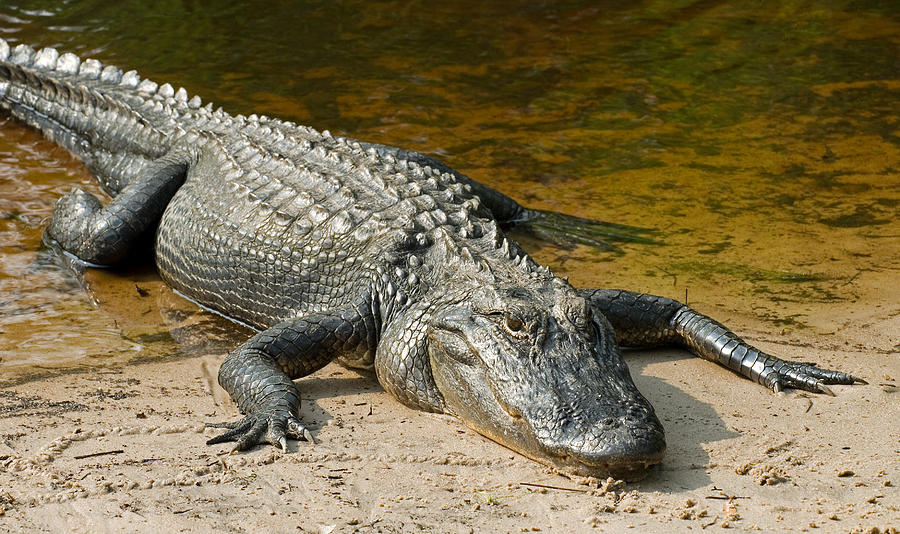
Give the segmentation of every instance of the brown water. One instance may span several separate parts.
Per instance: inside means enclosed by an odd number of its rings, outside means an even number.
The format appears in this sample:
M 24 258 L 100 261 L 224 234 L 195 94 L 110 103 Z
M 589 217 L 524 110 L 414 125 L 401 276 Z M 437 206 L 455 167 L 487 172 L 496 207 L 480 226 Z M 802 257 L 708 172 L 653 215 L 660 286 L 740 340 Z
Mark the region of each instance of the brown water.
M 879 357 L 896 359 L 900 344 L 900 13 L 892 1 L 762 2 L 750 10 L 725 2 L 496 2 L 311 2 L 307 3 L 237 2 L 224 6 L 211 2 L 5 1 L 0 8 L 0 35 L 11 42 L 56 47 L 125 67 L 161 82 L 179 85 L 234 112 L 275 115 L 347 136 L 424 151 L 531 206 L 656 229 L 665 246 L 622 244 L 623 255 L 537 243 L 536 257 L 580 286 L 622 287 L 682 298 L 757 339 L 813 344 L 826 353 L 848 347 Z M 179 299 L 148 268 L 122 272 L 88 270 L 83 279 L 40 248 L 40 236 L 57 198 L 75 184 L 92 184 L 79 162 L 14 122 L 0 122 L 0 380 L 43 369 L 74 369 L 153 358 L 222 352 L 248 333 Z

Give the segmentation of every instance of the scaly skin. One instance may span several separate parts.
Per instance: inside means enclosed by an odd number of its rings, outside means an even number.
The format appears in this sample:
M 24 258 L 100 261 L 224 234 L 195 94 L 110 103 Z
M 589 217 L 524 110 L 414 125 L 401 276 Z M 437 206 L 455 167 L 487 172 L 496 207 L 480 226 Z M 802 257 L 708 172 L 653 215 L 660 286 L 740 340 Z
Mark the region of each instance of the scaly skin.
M 47 237 L 88 263 L 106 265 L 124 261 L 143 235 L 156 230 L 156 264 L 165 281 L 194 300 L 262 330 L 226 357 L 218 378 L 246 417 L 210 443 L 235 440 L 237 450 L 267 442 L 285 449 L 287 438 L 312 439 L 298 417 L 299 395 L 293 380 L 336 360 L 353 367 L 373 368 L 384 388 L 405 404 L 419 409 L 456 414 L 472 428 L 523 454 L 566 471 L 594 475 L 638 476 L 647 466 L 661 461 L 665 446 L 663 430 L 649 403 L 636 389 L 619 352 L 615 337 L 627 345 L 677 344 L 776 390 L 784 386 L 829 393 L 826 384 L 853 384 L 855 377 L 806 364 L 785 362 L 750 347 L 722 325 L 673 300 L 623 291 L 577 289 L 537 264 L 503 233 L 501 228 L 517 225 L 584 243 L 595 243 L 609 235 L 640 241 L 647 239 L 634 229 L 528 209 L 421 153 L 347 139 L 266 117 L 233 117 L 168 86 L 141 79 L 137 74 L 48 49 L 38 51 L 0 41 L 0 106 L 78 155 L 113 198 L 106 206 L 79 189 L 61 198 L 48 229 Z

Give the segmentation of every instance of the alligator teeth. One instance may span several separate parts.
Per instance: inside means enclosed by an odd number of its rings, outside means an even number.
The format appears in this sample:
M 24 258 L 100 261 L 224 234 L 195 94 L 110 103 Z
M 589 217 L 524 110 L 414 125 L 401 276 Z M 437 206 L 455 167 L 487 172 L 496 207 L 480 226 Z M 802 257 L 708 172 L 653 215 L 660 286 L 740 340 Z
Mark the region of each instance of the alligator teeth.
M 8 43 L 4 39 L 0 38 L 0 61 L 6 61 L 9 56 L 10 52 L 10 48 Z
M 32 48 L 21 43 L 14 48 L 8 60 L 13 63 L 25 66 L 29 66 L 32 64 L 35 52 Z
M 119 82 L 121 86 L 129 88 L 137 88 L 141 80 L 138 74 L 135 70 L 130 70 L 124 74 Z
M 79 71 L 79 75 L 91 79 L 95 79 L 99 78 L 101 72 L 102 66 L 98 60 L 89 58 L 82 62 Z
M 176 101 L 182 103 L 186 103 L 188 99 L 188 95 L 186 90 L 181 86 L 175 93 L 174 97 Z
M 122 78 L 122 70 L 114 66 L 106 66 L 101 72 L 100 76 L 100 80 L 105 83 L 114 84 L 118 84 Z
M 56 68 L 59 55 L 58 51 L 53 48 L 42 48 L 36 55 L 34 61 L 34 67 L 37 68 L 47 70 L 53 70 Z
M 202 104 L 202 99 L 198 96 L 196 95 L 190 99 L 187 103 L 188 107 L 192 109 L 196 109 L 200 108 Z M 211 105 L 210 108 L 211 110 Z
M 77 74 L 80 64 L 80 59 L 74 53 L 63 53 L 58 59 L 56 69 L 57 72 L 65 74 Z

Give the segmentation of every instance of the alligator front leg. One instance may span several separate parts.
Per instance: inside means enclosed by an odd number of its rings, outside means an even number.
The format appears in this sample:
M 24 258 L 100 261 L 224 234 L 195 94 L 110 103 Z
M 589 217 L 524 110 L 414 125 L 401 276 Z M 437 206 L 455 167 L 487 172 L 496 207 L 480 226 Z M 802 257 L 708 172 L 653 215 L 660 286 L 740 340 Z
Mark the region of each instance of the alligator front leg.
M 777 392 L 786 387 L 834 395 L 827 385 L 865 383 L 860 379 L 846 373 L 819 368 L 810 363 L 784 361 L 751 346 L 723 325 L 679 302 L 668 298 L 622 290 L 593 289 L 578 292 L 611 322 L 618 342 L 623 346 L 653 346 L 671 344 L 684 346 L 697 356 L 720 364 Z
M 370 307 L 363 302 L 329 313 L 317 313 L 280 323 L 258 334 L 230 354 L 223 363 L 219 372 L 219 383 L 230 395 L 245 417 L 238 422 L 214 424 L 208 426 L 230 428 L 228 432 L 209 440 L 208 445 L 236 440 L 235 450 L 245 450 L 257 444 L 268 443 L 286 450 L 288 438 L 313 440 L 311 436 L 298 417 L 300 402 L 299 392 L 292 380 L 309 374 L 323 367 L 334 358 L 372 350 L 376 328 Z
M 47 231 L 47 237 L 82 260 L 97 265 L 111 265 L 126 259 L 131 246 L 139 237 L 158 223 L 167 205 L 177 190 L 184 182 L 189 164 L 187 157 L 169 157 L 161 158 L 131 184 L 122 190 L 105 208 L 95 196 L 77 188 L 61 198 L 57 205 Z

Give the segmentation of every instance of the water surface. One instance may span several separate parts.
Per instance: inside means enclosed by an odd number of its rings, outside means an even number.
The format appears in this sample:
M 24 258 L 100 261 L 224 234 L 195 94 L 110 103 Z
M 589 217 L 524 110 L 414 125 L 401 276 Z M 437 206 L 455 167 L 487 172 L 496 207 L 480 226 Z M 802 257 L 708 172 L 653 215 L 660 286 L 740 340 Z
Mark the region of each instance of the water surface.
M 157 81 L 180 85 L 231 112 L 277 116 L 343 135 L 424 151 L 527 205 L 659 230 L 663 246 L 620 244 L 622 255 L 531 242 L 537 258 L 582 287 L 625 287 L 680 298 L 758 338 L 816 344 L 829 351 L 849 347 L 895 358 L 900 342 L 900 222 L 900 10 L 890 2 L 762 2 L 749 9 L 726 2 L 429 2 L 67 2 L 7 1 L 0 8 L 0 34 L 12 43 L 53 46 L 137 71 Z M 223 352 L 248 332 L 196 308 L 164 287 L 150 268 L 76 274 L 40 246 L 41 233 L 57 199 L 75 184 L 96 189 L 78 161 L 13 121 L 0 121 L 0 378 L 47 368 L 68 369 L 154 358 Z

